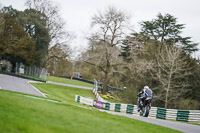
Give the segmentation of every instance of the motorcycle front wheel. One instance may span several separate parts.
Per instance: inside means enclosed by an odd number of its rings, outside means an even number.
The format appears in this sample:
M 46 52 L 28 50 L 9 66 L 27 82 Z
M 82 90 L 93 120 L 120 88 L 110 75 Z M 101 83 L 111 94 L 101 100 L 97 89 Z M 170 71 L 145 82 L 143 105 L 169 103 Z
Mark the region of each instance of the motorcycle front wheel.
M 148 117 L 150 108 L 147 104 L 147 106 L 143 107 L 142 112 L 143 110 L 143 117 Z

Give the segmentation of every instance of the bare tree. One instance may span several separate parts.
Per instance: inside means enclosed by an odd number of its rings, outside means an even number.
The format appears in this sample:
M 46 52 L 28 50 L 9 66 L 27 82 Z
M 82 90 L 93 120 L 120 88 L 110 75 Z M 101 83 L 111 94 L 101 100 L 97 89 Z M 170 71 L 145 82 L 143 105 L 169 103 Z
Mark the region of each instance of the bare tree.
M 44 62 L 46 65 L 47 70 L 48 68 L 49 73 L 55 75 L 59 76 L 70 75 L 69 69 L 70 70 L 72 69 L 72 65 L 69 60 L 69 54 L 71 54 L 71 49 L 70 51 L 69 47 L 65 46 L 64 50 L 62 45 L 62 47 L 59 45 L 54 45 L 50 50 L 46 62 Z
M 187 89 L 186 89 L 189 85 L 189 83 L 185 80 L 187 76 L 191 75 L 190 71 L 191 69 L 188 64 L 187 57 L 181 49 L 176 47 L 170 46 L 172 47 L 168 46 L 165 45 L 165 52 L 164 52 L 159 56 L 157 56 L 158 64 L 159 69 L 160 67 L 160 73 L 156 73 L 156 78 L 160 83 L 159 93 L 154 97 L 160 100 L 163 100 L 165 104 L 165 108 L 167 108 L 169 104 L 169 102 L 172 102 L 180 97 L 187 92 Z
M 125 35 L 126 31 L 130 25 L 128 24 L 129 20 L 129 18 L 124 12 L 120 11 L 113 7 L 109 7 L 105 12 L 99 12 L 92 17 L 91 27 L 96 30 L 98 31 L 94 34 L 96 38 L 95 39 L 99 41 L 102 41 L 107 43 L 112 47 L 117 45 L 121 43 L 122 39 Z
M 122 61 L 121 57 L 117 56 L 119 55 L 119 51 L 117 47 L 116 46 L 121 43 L 123 37 L 125 33 L 125 27 L 127 26 L 126 23 L 128 22 L 128 18 L 126 14 L 124 12 L 116 10 L 114 7 L 110 7 L 104 12 L 99 12 L 95 15 L 92 18 L 91 26 L 93 29 L 93 35 L 89 38 L 90 44 L 90 48 L 91 48 L 87 53 L 87 55 L 84 61 L 89 64 L 92 65 L 100 70 L 100 73 L 102 73 L 103 82 L 104 84 L 103 93 L 106 93 L 107 89 L 107 84 L 108 84 L 112 74 L 116 69 L 117 66 L 121 66 L 123 61 Z
M 116 72 L 116 67 L 122 66 L 123 65 L 123 61 L 121 57 L 119 57 L 119 51 L 117 47 L 111 47 L 107 44 L 103 44 L 105 43 L 98 45 L 96 50 L 92 51 L 87 51 L 84 56 L 84 62 L 88 64 L 92 65 L 100 71 L 99 77 L 100 76 L 102 78 L 104 86 L 103 90 L 103 94 L 105 94 L 107 91 L 107 85 L 112 77 L 113 72 Z

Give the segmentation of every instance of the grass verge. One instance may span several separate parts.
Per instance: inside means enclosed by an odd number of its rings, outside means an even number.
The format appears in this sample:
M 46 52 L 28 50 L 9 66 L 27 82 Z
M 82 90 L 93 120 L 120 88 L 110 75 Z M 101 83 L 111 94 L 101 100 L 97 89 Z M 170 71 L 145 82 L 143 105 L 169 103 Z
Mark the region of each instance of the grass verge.
M 57 77 L 51 76 L 47 76 L 47 81 L 51 81 L 55 82 L 68 84 L 75 85 L 83 86 L 88 87 L 92 87 L 95 85 L 91 84 L 84 82 L 72 79 L 73 80 L 70 79 Z
M 63 86 L 51 84 L 39 83 L 30 83 L 34 86 L 42 92 L 42 93 L 47 94 L 46 96 L 51 99 L 54 99 L 60 101 L 64 103 L 74 103 L 75 99 L 75 95 L 79 95 L 84 97 L 88 97 L 94 99 L 94 95 L 92 94 L 91 90 L 76 88 Z
M 176 131 L 171 129 L 142 122 L 124 117 L 112 115 L 92 109 L 92 110 L 85 109 L 77 107 L 67 104 L 54 103 L 37 99 L 33 99 L 17 95 L 13 92 L 6 91 L 4 90 L 0 90 L 0 132 L 3 133 L 13 132 L 18 133 L 33 133 L 37 132 L 46 133 L 90 133 L 94 132 L 97 133 L 107 132 L 114 133 L 140 133 L 138 132 L 147 133 L 169 133 L 175 133 L 179 131 Z

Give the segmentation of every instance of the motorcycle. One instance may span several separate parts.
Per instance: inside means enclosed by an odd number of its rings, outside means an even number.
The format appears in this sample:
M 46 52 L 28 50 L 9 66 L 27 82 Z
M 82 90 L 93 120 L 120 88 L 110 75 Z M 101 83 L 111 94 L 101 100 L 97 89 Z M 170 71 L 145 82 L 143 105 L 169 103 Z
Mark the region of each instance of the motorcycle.
M 151 109 L 151 105 L 152 97 L 147 97 L 146 99 L 142 100 L 141 101 L 141 108 L 142 116 L 144 117 L 148 117 L 150 109 Z

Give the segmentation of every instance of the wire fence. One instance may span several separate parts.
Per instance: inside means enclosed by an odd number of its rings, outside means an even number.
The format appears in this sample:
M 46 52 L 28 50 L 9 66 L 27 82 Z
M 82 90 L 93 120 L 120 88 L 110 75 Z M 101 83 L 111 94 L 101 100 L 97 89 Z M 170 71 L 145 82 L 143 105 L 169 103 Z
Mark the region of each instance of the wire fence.
M 26 66 L 21 63 L 16 63 L 15 72 L 16 73 L 12 73 L 12 71 L 11 71 L 13 66 L 10 63 L 10 62 L 3 60 L 4 61 L 0 60 L 0 72 L 4 73 L 22 75 L 23 77 L 23 75 L 27 77 L 34 78 L 38 78 L 44 80 L 46 80 L 47 76 L 47 70 L 44 68 L 39 67 L 35 66 Z
M 16 63 L 16 73 L 18 74 L 22 74 L 26 75 L 31 76 L 45 80 L 46 80 L 47 72 L 48 71 L 44 68 L 42 68 L 35 66 L 26 66 L 20 63 Z

